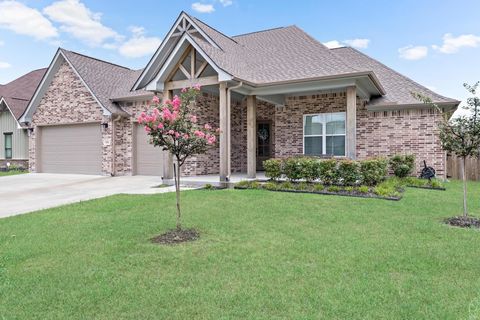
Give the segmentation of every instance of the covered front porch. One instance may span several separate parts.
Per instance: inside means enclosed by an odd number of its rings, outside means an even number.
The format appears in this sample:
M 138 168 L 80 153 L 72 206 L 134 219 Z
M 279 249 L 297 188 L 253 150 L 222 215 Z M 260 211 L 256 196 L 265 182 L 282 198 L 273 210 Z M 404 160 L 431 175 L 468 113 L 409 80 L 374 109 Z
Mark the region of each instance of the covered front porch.
M 342 115 L 342 156 L 355 159 L 357 151 L 357 108 L 372 95 L 380 95 L 382 90 L 373 74 L 368 72 L 361 72 L 334 77 L 322 77 L 311 79 L 298 79 L 290 81 L 260 84 L 238 78 L 222 69 L 211 57 L 213 50 L 218 54 L 215 43 L 205 43 L 208 39 L 188 16 L 181 16 L 170 33 L 165 44 L 161 46 L 151 63 L 157 63 L 157 67 L 149 64 L 147 71 L 152 72 L 151 81 L 145 83 L 145 90 L 163 94 L 163 99 L 170 99 L 183 88 L 200 85 L 207 98 L 202 97 L 203 101 L 197 115 L 220 127 L 219 146 L 214 156 L 200 157 L 186 163 L 187 167 L 184 176 L 198 175 L 197 171 L 190 169 L 199 165 L 210 167 L 208 173 L 215 169 L 219 182 L 228 182 L 239 177 L 252 179 L 257 178 L 262 161 L 269 158 L 305 154 L 305 147 L 304 116 L 310 113 L 317 115 L 326 112 L 332 114 L 338 110 Z M 315 140 L 317 152 L 325 154 L 325 147 L 327 124 L 324 119 L 321 130 L 322 139 L 309 136 L 310 142 Z M 173 178 L 172 157 L 166 155 L 163 178 L 168 179 Z M 307 107 L 300 98 L 307 95 L 319 97 Z M 266 109 L 270 115 L 267 119 L 261 115 Z M 243 175 L 231 175 L 240 169 Z M 320 95 L 334 95 L 323 100 Z M 154 68 L 158 70 L 153 77 Z

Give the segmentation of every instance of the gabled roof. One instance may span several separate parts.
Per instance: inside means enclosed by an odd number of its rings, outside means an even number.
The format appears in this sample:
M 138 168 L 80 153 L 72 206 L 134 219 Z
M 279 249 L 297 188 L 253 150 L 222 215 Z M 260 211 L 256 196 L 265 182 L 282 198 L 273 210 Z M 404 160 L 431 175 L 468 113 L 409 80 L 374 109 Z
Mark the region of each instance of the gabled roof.
M 0 100 L 3 98 L 14 117 L 18 120 L 22 115 L 26 109 L 28 104 L 47 69 L 43 67 L 43 69 L 34 70 L 4 85 L 0 85 Z
M 333 53 L 345 61 L 353 65 L 360 70 L 370 70 L 375 72 L 386 91 L 386 95 L 373 98 L 369 101 L 368 105 L 372 107 L 385 107 L 399 105 L 421 105 L 421 103 L 412 96 L 412 92 L 420 93 L 431 98 L 435 103 L 440 104 L 458 105 L 461 102 L 438 94 L 390 68 L 378 61 L 351 47 L 339 47 L 341 48 L 330 49 Z

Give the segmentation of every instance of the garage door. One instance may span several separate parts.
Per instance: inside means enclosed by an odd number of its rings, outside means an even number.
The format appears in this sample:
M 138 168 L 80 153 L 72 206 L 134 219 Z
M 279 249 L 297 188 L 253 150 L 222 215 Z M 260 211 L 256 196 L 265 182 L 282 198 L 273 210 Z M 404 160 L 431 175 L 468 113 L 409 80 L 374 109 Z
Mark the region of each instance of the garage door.
M 81 124 L 61 126 L 52 126 L 42 127 L 40 131 L 40 143 L 39 147 L 40 163 L 40 171 L 50 173 L 64 173 L 87 174 L 101 174 L 102 151 L 101 146 L 102 140 L 100 123 L 96 124 Z
M 143 126 L 137 124 L 135 127 L 135 144 L 136 156 L 135 160 L 136 169 L 135 171 L 137 175 L 146 175 L 161 176 L 163 175 L 163 171 L 164 151 L 159 147 L 155 147 L 149 143 L 149 137 L 145 131 Z

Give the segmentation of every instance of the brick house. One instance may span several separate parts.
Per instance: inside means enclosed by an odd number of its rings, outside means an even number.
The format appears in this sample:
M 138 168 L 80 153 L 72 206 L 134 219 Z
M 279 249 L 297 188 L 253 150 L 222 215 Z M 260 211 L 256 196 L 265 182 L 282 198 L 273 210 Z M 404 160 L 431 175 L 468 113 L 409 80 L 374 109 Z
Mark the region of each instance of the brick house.
M 446 112 L 456 110 L 459 101 L 439 95 L 360 52 L 349 47 L 329 49 L 295 26 L 286 27 L 229 37 L 182 11 L 145 69 L 133 70 L 66 50 L 59 49 L 21 120 L 30 128 L 30 170 L 36 172 L 59 172 L 119 175 L 150 174 L 171 178 L 172 158 L 148 144 L 144 129 L 135 122 L 140 113 L 149 109 L 147 102 L 155 95 L 169 99 L 183 88 L 197 84 L 202 85 L 202 92 L 196 104 L 199 123 L 208 122 L 221 128 L 219 146 L 190 160 L 184 167 L 183 175 L 219 174 L 222 181 L 227 180 L 232 172 L 246 172 L 253 178 L 263 159 L 296 155 L 329 155 L 359 159 L 377 156 L 388 156 L 398 153 L 415 153 L 419 167 L 423 159 L 436 168 L 440 177 L 445 175 L 446 160 L 436 133 L 436 124 L 441 116 L 438 111 L 416 101 L 410 93 L 418 92 L 430 97 Z

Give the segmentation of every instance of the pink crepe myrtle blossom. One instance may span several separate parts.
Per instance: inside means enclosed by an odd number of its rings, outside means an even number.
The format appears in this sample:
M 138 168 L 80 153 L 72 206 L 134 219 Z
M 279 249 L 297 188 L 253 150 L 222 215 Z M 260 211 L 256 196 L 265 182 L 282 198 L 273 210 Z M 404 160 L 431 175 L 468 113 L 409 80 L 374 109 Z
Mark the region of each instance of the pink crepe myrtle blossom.
M 152 99 L 152 108 L 147 114 L 143 111 L 138 118 L 139 123 L 145 126 L 145 129 L 149 137 L 149 143 L 150 143 L 167 151 L 175 158 L 174 165 L 175 189 L 177 193 L 177 229 L 181 230 L 180 189 L 180 175 L 181 169 L 189 157 L 198 154 L 205 154 L 210 146 L 217 142 L 217 135 L 218 131 L 209 124 L 197 124 L 198 119 L 194 112 L 195 106 L 194 102 L 199 94 L 200 86 L 196 85 L 195 87 L 186 88 L 181 90 L 180 96 L 174 96 L 172 100 L 167 100 L 162 102 L 157 98 Z
M 193 88 L 198 91 L 202 90 L 201 89 L 201 85 L 197 83 L 198 84 L 195 84 Z
M 158 104 L 160 101 L 159 97 L 155 95 L 152 99 L 152 103 L 154 104 Z

